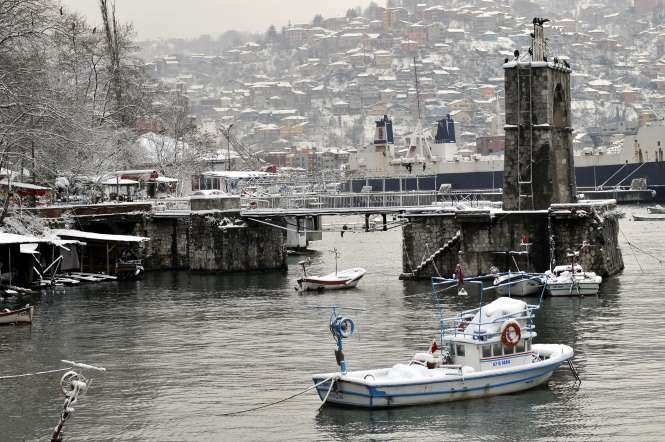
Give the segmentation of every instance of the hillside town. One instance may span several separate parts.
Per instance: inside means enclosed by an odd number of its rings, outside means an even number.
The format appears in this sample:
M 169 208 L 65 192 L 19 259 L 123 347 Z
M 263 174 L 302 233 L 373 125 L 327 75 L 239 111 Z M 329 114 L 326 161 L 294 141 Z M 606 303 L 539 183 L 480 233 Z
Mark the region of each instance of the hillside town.
M 290 24 L 277 30 L 273 25 L 265 34 L 222 51 L 211 37 L 185 42 L 155 41 L 144 44 L 143 52 L 149 60 L 148 67 L 155 79 L 190 103 L 191 117 L 199 129 L 217 136 L 219 126 L 230 127 L 240 141 L 271 165 L 309 170 L 339 168 L 348 162 L 349 152 L 372 141 L 373 121 L 387 114 L 393 118 L 397 146 L 410 134 L 418 118 L 434 129 L 436 122 L 449 114 L 457 124 L 457 142 L 464 150 L 483 155 L 503 153 L 503 60 L 513 59 L 515 50 L 525 53 L 530 43 L 531 19 L 535 16 L 549 17 L 554 31 L 549 33 L 548 53 L 572 66 L 572 104 L 576 149 L 596 148 L 613 140 L 595 138 L 594 134 L 621 134 L 651 120 L 662 118 L 657 111 L 665 98 L 665 14 L 662 4 L 654 0 L 577 2 L 521 1 L 388 0 L 382 7 L 374 3 L 364 9 L 350 9 L 344 17 L 316 17 L 309 23 Z M 209 156 L 209 168 L 236 169 L 234 148 L 227 149 L 225 138 L 218 136 L 218 149 Z M 137 124 L 140 132 L 160 131 L 160 120 L 146 118 Z

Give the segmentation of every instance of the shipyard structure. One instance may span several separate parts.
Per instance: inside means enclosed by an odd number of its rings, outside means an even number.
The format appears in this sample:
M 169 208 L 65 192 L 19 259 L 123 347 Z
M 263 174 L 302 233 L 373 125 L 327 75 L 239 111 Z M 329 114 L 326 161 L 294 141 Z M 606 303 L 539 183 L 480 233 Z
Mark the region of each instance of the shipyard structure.
M 405 215 L 409 222 L 403 228 L 403 279 L 413 279 L 452 274 L 456 264 L 463 263 L 468 275 L 488 274 L 494 266 L 502 271 L 517 270 L 541 272 L 558 264 L 569 263 L 572 255 L 587 270 L 605 276 L 615 274 L 623 269 L 622 255 L 618 245 L 619 215 L 615 209 L 616 201 L 576 201 L 575 168 L 572 145 L 570 76 L 571 70 L 568 64 L 546 56 L 542 20 L 535 18 L 531 49 L 524 55 L 515 50 L 514 59 L 506 59 L 504 64 L 506 97 L 505 154 L 503 177 L 503 206 L 502 210 L 444 209 L 434 212 L 411 212 Z

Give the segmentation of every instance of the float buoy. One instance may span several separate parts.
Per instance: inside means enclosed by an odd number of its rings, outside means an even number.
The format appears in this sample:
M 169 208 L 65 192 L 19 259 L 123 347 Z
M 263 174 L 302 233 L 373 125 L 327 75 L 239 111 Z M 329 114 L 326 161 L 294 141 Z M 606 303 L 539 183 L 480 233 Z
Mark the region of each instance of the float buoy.
M 521 330 L 519 325 L 516 320 L 508 320 L 502 324 L 500 333 L 501 341 L 504 346 L 510 347 L 514 347 L 520 341 L 521 337 Z

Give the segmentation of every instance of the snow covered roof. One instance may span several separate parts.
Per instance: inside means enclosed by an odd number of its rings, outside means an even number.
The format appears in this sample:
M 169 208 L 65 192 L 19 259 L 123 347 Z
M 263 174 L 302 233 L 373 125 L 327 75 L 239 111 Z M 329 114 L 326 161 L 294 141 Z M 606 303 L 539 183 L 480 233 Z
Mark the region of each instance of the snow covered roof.
M 71 229 L 53 229 L 52 231 L 56 236 L 74 238 L 105 241 L 112 242 L 140 242 L 147 241 L 151 238 L 137 236 L 127 235 L 102 234 Z
M 118 185 L 138 185 L 139 181 L 128 179 L 124 179 L 122 178 L 118 179 L 114 178 L 110 178 L 102 182 L 103 185 L 111 185 L 109 186 Z
M 50 242 L 45 238 L 39 238 L 32 236 L 21 235 L 15 234 L 10 233 L 0 232 L 0 245 L 18 244 L 35 243 L 39 243 Z
M 251 178 L 262 177 L 272 175 L 266 172 L 252 171 L 209 171 L 202 174 L 208 176 L 220 177 L 233 178 L 239 178 L 237 179 L 246 178 Z
M 482 307 L 478 313 L 477 312 L 467 327 L 469 331 L 474 332 L 478 331 L 490 334 L 499 332 L 502 322 L 498 320 L 509 315 L 515 315 L 527 311 L 527 303 L 518 299 L 505 297 L 501 297 Z

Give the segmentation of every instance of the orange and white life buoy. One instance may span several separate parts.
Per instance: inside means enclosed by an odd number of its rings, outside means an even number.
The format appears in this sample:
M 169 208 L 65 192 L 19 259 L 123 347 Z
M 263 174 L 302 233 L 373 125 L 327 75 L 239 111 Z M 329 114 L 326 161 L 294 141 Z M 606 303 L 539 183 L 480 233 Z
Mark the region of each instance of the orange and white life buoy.
M 513 319 L 506 321 L 502 324 L 500 333 L 501 339 L 502 344 L 508 347 L 514 347 L 520 341 L 521 337 L 521 330 L 519 325 L 517 321 Z

